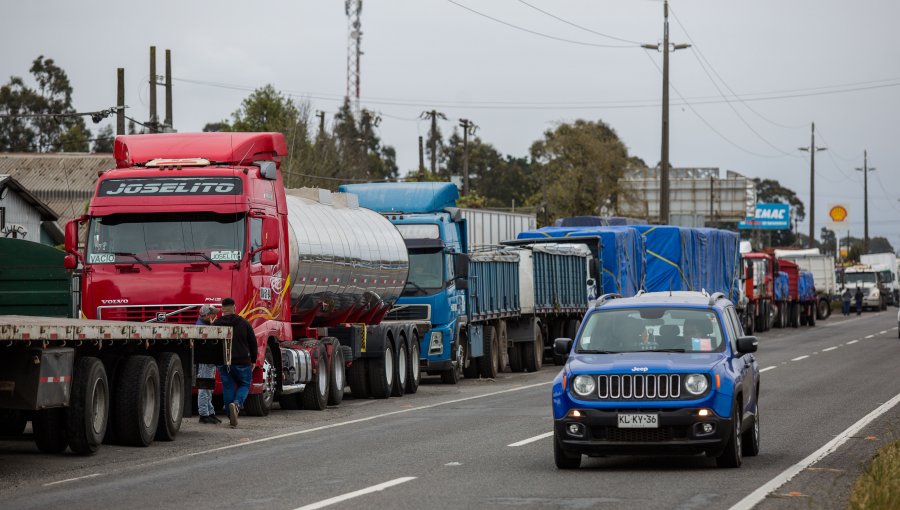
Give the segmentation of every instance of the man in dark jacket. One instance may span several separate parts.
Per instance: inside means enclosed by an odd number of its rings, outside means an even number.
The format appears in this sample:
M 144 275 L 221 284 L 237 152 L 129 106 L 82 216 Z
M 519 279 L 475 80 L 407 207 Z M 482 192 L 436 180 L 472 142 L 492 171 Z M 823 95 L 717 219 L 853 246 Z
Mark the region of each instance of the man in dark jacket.
M 855 298 L 856 310 L 857 316 L 861 315 L 862 311 L 863 299 L 864 295 L 860 287 L 858 285 L 854 296 Z
M 222 316 L 215 321 L 212 325 L 223 326 L 229 326 L 233 327 L 231 364 L 218 366 L 219 374 L 223 389 L 223 402 L 232 427 L 237 426 L 239 412 L 243 407 L 251 386 L 253 368 L 256 363 L 258 352 L 258 346 L 254 330 L 248 321 L 235 313 L 235 301 L 229 297 L 222 300 Z

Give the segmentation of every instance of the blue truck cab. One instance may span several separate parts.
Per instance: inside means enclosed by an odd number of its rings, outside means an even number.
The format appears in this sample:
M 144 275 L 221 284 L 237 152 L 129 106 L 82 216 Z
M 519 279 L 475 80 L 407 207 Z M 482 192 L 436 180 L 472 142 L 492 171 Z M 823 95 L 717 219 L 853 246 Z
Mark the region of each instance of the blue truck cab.
M 467 328 L 461 332 L 467 321 L 467 274 L 468 268 L 466 222 L 455 205 L 460 193 L 454 183 L 418 182 L 414 183 L 381 183 L 340 185 L 339 191 L 357 194 L 360 206 L 382 213 L 396 226 L 405 240 L 409 256 L 409 273 L 403 293 L 385 320 L 430 320 L 431 328 L 420 342 L 420 369 L 432 375 L 439 374 L 445 383 L 455 384 L 472 358 L 481 356 L 483 351 L 479 328 Z
M 745 335 L 733 303 L 720 293 L 678 291 L 674 292 L 641 293 L 628 299 L 608 294 L 600 298 L 586 315 L 574 339 L 560 338 L 555 341 L 554 350 L 568 355 L 568 360 L 553 382 L 554 456 L 558 469 L 573 469 L 580 466 L 582 456 L 629 455 L 702 454 L 715 458 L 720 467 L 740 467 L 743 456 L 755 456 L 759 451 L 760 426 L 758 401 L 760 377 L 758 364 L 753 354 L 757 349 L 757 338 Z

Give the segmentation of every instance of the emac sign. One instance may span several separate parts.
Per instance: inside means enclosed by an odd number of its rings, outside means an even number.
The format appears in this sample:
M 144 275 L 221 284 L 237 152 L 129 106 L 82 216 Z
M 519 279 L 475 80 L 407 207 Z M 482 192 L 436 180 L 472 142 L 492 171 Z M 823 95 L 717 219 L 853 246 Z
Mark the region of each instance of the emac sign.
M 737 225 L 739 229 L 753 229 L 786 230 L 790 229 L 790 206 L 787 204 L 773 203 L 757 203 L 754 217 L 748 217 Z

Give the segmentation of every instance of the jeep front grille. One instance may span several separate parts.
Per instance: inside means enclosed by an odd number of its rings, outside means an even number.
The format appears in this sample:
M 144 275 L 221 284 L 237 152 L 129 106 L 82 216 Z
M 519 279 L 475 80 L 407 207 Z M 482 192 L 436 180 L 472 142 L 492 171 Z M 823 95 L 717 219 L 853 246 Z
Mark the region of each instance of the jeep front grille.
M 600 400 L 675 400 L 681 397 L 682 378 L 680 374 L 614 374 L 610 375 L 598 375 L 597 396 Z

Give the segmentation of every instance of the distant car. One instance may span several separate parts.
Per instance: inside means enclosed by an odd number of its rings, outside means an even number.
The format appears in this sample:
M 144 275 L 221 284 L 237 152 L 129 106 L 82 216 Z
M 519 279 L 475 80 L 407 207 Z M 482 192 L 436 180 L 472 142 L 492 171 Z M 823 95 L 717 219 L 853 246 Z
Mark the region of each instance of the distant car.
M 698 292 L 641 293 L 634 298 L 602 297 L 586 315 L 575 339 L 559 338 L 554 343 L 555 352 L 569 357 L 553 384 L 552 401 L 554 420 L 554 458 L 558 469 L 574 469 L 580 467 L 582 456 L 682 454 L 703 454 L 715 458 L 719 467 L 741 467 L 743 456 L 756 456 L 760 450 L 759 367 L 753 354 L 757 349 L 757 337 L 745 336 L 733 303 L 719 293 L 711 295 Z

